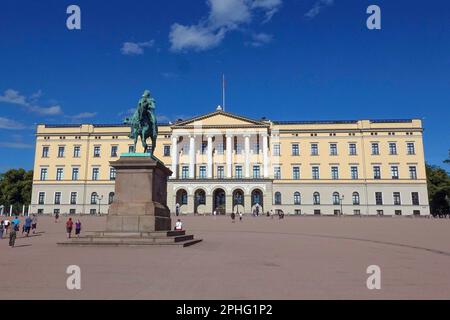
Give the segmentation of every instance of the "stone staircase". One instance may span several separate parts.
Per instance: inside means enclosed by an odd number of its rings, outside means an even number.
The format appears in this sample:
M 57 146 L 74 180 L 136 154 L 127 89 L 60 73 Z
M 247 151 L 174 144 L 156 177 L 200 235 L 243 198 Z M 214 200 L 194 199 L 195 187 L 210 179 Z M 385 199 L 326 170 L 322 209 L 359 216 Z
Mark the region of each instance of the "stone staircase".
M 90 232 L 86 235 L 78 238 L 71 238 L 66 241 L 57 243 L 58 245 L 65 246 L 146 246 L 150 245 L 157 246 L 165 246 L 169 245 L 186 247 L 198 243 L 202 241 L 202 239 L 194 239 L 194 235 L 189 235 L 184 231 L 166 231 L 144 232 L 112 232 L 102 231 Z

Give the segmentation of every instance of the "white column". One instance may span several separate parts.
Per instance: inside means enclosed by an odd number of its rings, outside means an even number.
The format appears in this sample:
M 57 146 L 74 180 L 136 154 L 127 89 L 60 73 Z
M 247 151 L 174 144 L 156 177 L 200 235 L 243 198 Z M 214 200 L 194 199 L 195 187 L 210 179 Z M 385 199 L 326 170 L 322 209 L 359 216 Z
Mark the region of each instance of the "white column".
M 25 216 L 25 205 L 23 205 L 22 211 L 22 215 Z
M 226 137 L 226 153 L 227 173 L 227 178 L 232 178 L 232 136 L 231 134 L 227 134 Z
M 262 135 L 263 137 L 263 176 L 264 178 L 268 178 L 269 177 L 268 162 L 269 161 L 268 156 L 268 134 L 266 133 Z
M 178 169 L 177 171 L 178 165 L 178 153 L 177 146 L 178 136 L 174 135 L 172 135 L 172 141 L 171 154 L 171 158 L 172 166 L 171 164 L 172 175 L 171 177 L 175 179 L 178 177 Z
M 196 154 L 195 149 L 195 137 L 194 135 L 190 135 L 189 138 L 190 138 L 189 157 L 189 178 L 193 179 L 194 177 L 195 179 L 195 158 Z
M 10 205 L 9 216 L 12 216 L 12 207 L 14 206 Z
M 207 176 L 210 180 L 212 177 L 212 168 L 213 164 L 212 151 L 213 150 L 212 143 L 213 143 L 212 140 L 213 136 L 212 135 L 208 135 L 207 138 Z
M 247 134 L 245 136 L 244 134 L 245 142 L 245 178 L 250 178 L 250 136 L 251 135 Z

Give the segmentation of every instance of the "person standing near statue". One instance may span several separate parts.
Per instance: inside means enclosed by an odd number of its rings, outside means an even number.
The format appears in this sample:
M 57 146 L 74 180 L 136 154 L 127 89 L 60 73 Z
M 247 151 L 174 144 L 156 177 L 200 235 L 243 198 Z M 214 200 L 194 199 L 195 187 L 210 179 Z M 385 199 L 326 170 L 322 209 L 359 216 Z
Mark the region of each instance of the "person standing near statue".
M 176 213 L 176 216 L 179 216 L 180 210 L 180 204 L 178 203 L 176 203 L 176 209 L 175 207 L 176 211 L 175 209 Z

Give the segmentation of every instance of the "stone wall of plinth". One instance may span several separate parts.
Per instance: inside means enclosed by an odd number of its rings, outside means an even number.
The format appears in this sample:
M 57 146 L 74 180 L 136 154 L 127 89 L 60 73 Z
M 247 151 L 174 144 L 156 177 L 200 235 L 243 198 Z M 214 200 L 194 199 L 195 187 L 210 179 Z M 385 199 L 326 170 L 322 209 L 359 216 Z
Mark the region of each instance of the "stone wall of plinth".
M 170 210 L 167 206 L 167 179 L 173 173 L 162 162 L 150 156 L 122 156 L 119 160 L 110 162 L 111 166 L 116 169 L 115 190 L 114 200 L 109 209 L 107 218 L 106 231 L 113 232 L 146 232 L 170 230 L 171 228 Z

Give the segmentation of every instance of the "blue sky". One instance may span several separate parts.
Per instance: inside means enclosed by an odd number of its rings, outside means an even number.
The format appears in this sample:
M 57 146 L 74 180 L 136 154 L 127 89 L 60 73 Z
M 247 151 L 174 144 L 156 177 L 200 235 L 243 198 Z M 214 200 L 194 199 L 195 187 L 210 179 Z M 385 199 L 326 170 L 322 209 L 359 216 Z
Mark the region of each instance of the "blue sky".
M 13 167 L 32 168 L 34 159 L 34 127 L 36 123 L 119 123 L 130 108 L 134 107 L 143 89 L 150 89 L 157 102 L 157 111 L 160 121 L 168 121 L 213 111 L 221 101 L 221 74 L 225 73 L 227 80 L 227 111 L 255 118 L 265 117 L 275 120 L 312 120 L 419 118 L 424 120 L 426 161 L 441 166 L 450 146 L 450 2 L 445 0 L 414 1 L 408 0 L 224 0 L 80 1 L 44 0 L 38 1 L 2 0 L 0 9 L 0 171 Z M 366 26 L 366 8 L 375 3 L 381 8 L 381 30 L 368 30 Z M 75 4 L 81 8 L 81 30 L 67 30 L 67 6 Z

